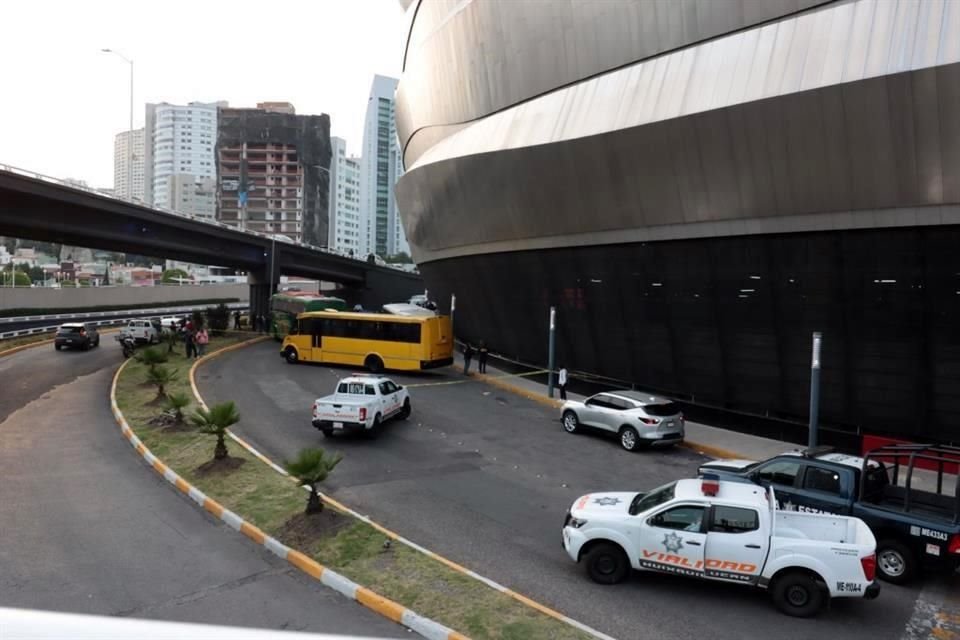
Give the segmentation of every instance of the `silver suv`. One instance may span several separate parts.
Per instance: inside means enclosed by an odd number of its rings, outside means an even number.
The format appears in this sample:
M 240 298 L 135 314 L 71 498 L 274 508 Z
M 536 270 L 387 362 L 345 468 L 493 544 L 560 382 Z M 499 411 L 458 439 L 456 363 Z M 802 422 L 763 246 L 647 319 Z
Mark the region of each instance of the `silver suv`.
M 662 446 L 678 444 L 684 440 L 684 418 L 677 404 L 666 398 L 630 390 L 619 390 L 595 394 L 582 402 L 568 401 L 564 403 L 561 414 L 563 427 L 568 433 L 577 433 L 587 427 L 617 434 L 624 449 L 634 451 L 645 446 Z

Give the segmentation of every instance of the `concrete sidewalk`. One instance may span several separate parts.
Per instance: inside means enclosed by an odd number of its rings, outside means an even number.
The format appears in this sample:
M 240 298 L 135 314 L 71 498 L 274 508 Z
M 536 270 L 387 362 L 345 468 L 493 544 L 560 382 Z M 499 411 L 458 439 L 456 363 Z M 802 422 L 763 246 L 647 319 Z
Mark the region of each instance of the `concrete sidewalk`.
M 755 460 L 762 460 L 784 452 L 803 448 L 800 445 L 737 432 L 688 421 L 685 424 L 685 446 L 705 455 L 717 458 L 739 458 Z M 475 357 L 470 366 L 470 376 L 538 402 L 559 409 L 562 404 L 557 389 L 553 400 L 547 396 L 547 386 L 522 374 L 512 374 L 496 367 L 488 362 L 486 375 L 477 373 L 477 362 Z M 462 373 L 463 367 L 462 353 L 458 352 L 455 355 L 455 365 Z M 567 396 L 569 400 L 584 400 L 585 396 L 568 391 Z

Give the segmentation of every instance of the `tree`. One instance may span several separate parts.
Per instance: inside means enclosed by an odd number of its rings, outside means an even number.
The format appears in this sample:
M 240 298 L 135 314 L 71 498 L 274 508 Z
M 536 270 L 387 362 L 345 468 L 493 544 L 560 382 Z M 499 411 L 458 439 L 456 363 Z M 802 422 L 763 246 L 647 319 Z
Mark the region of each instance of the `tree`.
M 387 256 L 385 259 L 386 262 L 393 264 L 412 264 L 413 261 L 410 255 L 405 252 L 400 251 L 396 254 Z
M 200 432 L 218 437 L 214 453 L 214 460 L 223 460 L 229 455 L 225 442 L 225 435 L 230 426 L 239 422 L 240 417 L 234 402 L 230 401 L 206 409 L 201 406 L 191 417 L 191 422 Z
M 163 271 L 161 277 L 161 282 L 165 284 L 177 284 L 184 280 L 190 280 L 189 275 L 184 269 L 169 269 Z
M 166 399 L 165 387 L 176 381 L 177 377 L 177 370 L 168 368 L 162 365 L 158 365 L 148 370 L 147 381 L 157 387 L 158 392 L 155 401 L 161 401 Z
M 177 424 L 183 424 L 184 420 L 183 410 L 191 403 L 191 399 L 188 394 L 182 392 L 178 393 L 174 393 L 167 396 L 167 403 L 169 408 L 175 412 L 175 419 Z
M 230 310 L 225 304 L 221 303 L 215 307 L 209 307 L 205 310 L 210 329 L 215 336 L 223 335 L 223 332 L 229 328 L 230 318 Z
M 159 349 L 154 347 L 150 347 L 142 351 L 136 355 L 136 360 L 141 363 L 147 365 L 151 371 L 158 365 L 166 363 L 168 360 L 168 355 Z
M 318 513 L 323 510 L 323 504 L 319 497 L 317 486 L 325 480 L 344 457 L 339 453 L 328 455 L 322 448 L 307 448 L 301 450 L 295 460 L 285 462 L 284 467 L 289 474 L 297 479 L 300 484 L 309 486 L 310 490 L 305 513 L 309 515 Z
M 31 280 L 27 274 L 19 270 L 12 273 L 8 270 L 0 274 L 0 283 L 4 286 L 10 286 L 11 282 L 16 286 L 23 287 L 29 287 L 31 284 Z

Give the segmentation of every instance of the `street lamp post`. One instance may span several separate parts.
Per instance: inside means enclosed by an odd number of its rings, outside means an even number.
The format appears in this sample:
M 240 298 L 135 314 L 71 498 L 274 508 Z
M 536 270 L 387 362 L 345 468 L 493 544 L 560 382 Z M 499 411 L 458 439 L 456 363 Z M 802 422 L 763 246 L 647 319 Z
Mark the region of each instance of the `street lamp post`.
M 105 53 L 112 53 L 128 63 L 130 71 L 129 92 L 129 122 L 128 145 L 127 170 L 128 174 L 127 180 L 128 184 L 128 200 L 133 201 L 133 167 L 134 145 L 133 135 L 134 119 L 134 62 L 118 51 L 106 48 L 100 50 Z

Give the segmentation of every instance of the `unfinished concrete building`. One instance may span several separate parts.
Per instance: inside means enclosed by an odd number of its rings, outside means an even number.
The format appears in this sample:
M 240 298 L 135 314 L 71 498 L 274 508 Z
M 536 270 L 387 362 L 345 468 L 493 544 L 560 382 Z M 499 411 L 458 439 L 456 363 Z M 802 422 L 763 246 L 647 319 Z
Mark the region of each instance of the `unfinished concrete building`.
M 283 235 L 295 241 L 321 246 L 327 241 L 329 214 L 330 121 L 327 115 L 296 115 L 290 103 L 262 103 L 255 109 L 222 108 L 219 112 L 216 149 L 217 165 L 217 217 L 221 221 L 239 228 L 275 235 Z

